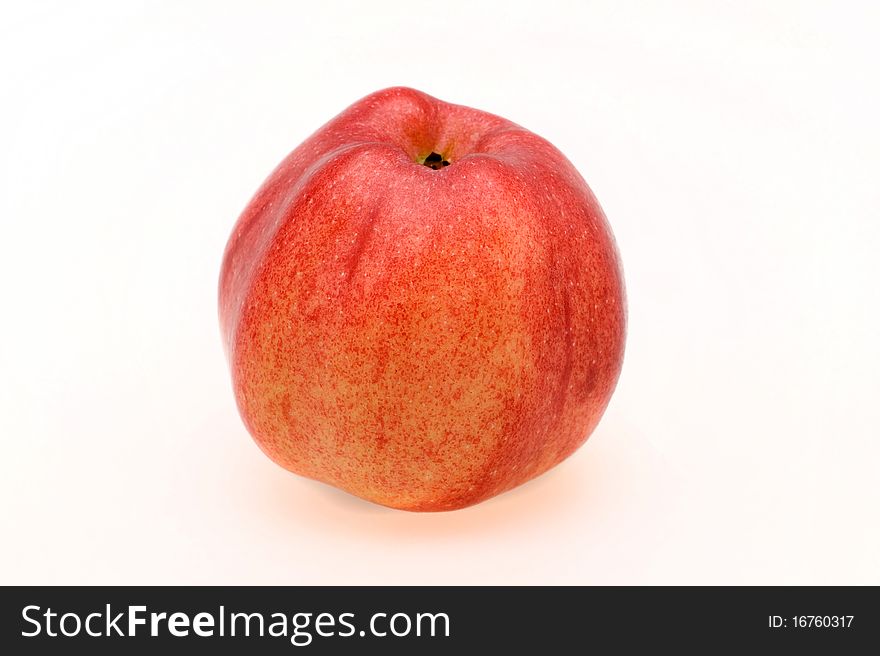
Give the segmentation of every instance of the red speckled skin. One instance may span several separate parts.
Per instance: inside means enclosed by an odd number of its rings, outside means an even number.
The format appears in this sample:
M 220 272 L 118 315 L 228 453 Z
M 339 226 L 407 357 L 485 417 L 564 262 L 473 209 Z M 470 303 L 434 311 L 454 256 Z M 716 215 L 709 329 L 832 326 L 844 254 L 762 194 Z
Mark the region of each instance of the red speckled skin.
M 220 319 L 237 401 L 246 426 L 264 452 L 281 466 L 390 507 L 421 511 L 451 510 L 474 504 L 538 476 L 571 454 L 589 437 L 607 405 L 621 369 L 625 337 L 624 285 L 614 240 L 596 199 L 570 162 L 547 141 L 500 117 L 441 101 L 409 88 L 390 88 L 361 99 L 315 133 L 287 157 L 262 186 L 238 220 L 225 252 L 220 281 Z M 438 171 L 417 162 L 434 150 L 452 163 Z

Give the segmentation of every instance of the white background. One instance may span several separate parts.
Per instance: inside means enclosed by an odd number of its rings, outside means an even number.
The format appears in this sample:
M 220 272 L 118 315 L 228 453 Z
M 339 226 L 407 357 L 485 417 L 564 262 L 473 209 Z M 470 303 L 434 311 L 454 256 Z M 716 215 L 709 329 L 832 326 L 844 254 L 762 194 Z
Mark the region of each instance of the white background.
M 879 13 L 873 2 L 349 2 L 15 3 L 0 14 L 0 286 L 0 521 L 0 583 L 418 584 L 439 583 L 880 583 L 880 379 L 878 261 L 880 250 L 880 94 L 877 81 Z M 550 139 L 579 167 L 603 205 L 618 239 L 628 283 L 630 328 L 624 374 L 605 418 L 586 446 L 557 469 L 524 487 L 473 508 L 447 514 L 410 514 L 377 507 L 279 469 L 254 446 L 237 415 L 216 322 L 216 286 L 222 250 L 237 215 L 269 171 L 313 130 L 364 94 L 396 83 L 502 115 Z

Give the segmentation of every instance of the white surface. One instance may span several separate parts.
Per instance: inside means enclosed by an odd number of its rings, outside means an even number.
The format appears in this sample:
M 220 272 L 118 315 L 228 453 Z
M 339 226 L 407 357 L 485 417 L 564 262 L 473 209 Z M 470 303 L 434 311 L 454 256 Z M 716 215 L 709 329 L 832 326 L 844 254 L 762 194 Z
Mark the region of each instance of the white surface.
M 0 181 L 0 316 L 0 520 L 0 583 L 880 583 L 880 371 L 878 286 L 880 148 L 877 3 L 727 2 L 654 3 L 454 2 L 138 3 L 7 5 L 0 17 Z M 499 113 L 548 138 L 566 153 L 588 180 L 610 217 L 625 263 L 631 326 L 623 377 L 606 417 L 585 448 L 553 472 L 524 487 L 472 509 L 441 515 L 406 514 L 373 506 L 279 469 L 258 451 L 237 416 L 218 334 L 215 303 L 220 254 L 239 211 L 279 159 L 324 122 L 362 95 L 391 84 L 408 84 L 444 99 Z

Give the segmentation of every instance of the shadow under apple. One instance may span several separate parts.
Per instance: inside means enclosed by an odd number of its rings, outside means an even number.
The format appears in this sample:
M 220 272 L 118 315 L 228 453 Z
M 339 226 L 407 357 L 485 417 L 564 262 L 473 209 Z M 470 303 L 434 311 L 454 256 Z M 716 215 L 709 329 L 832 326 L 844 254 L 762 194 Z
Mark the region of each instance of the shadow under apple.
M 602 463 L 588 443 L 573 456 L 548 472 L 514 489 L 474 506 L 454 511 L 434 513 L 416 513 L 397 510 L 373 504 L 331 486 L 299 477 L 292 474 L 262 478 L 260 494 L 264 496 L 263 509 L 278 522 L 294 527 L 308 524 L 311 529 L 329 532 L 352 539 L 405 542 L 437 541 L 535 529 L 548 522 L 556 522 L 561 516 L 573 515 L 579 523 L 589 519 L 591 502 L 602 482 Z

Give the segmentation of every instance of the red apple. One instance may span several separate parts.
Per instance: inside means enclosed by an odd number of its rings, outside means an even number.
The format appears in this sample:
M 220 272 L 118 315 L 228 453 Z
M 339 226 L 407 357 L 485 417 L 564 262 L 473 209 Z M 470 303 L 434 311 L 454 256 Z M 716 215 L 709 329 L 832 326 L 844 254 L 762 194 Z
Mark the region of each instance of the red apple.
M 407 510 L 440 511 L 472 505 L 528 481 L 562 461 L 587 440 L 608 403 L 621 369 L 625 336 L 625 302 L 622 275 L 613 236 L 595 197 L 571 163 L 549 142 L 499 116 L 441 101 L 409 88 L 389 88 L 358 101 L 311 136 L 274 170 L 239 218 L 225 252 L 220 281 L 219 314 L 239 410 L 254 440 L 272 460 L 296 474 L 317 479 L 379 504 Z

